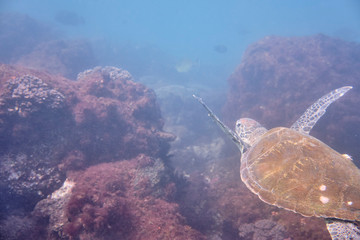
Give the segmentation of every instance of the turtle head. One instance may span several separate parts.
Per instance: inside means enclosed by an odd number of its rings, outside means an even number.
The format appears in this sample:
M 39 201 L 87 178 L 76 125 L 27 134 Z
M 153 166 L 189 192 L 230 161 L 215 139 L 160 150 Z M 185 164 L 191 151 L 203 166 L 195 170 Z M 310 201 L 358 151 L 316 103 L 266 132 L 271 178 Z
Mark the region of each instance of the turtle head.
M 262 126 L 261 124 L 254 120 L 249 118 L 242 118 L 238 120 L 237 119 L 235 130 L 236 134 L 238 135 L 240 139 L 250 147 L 265 133 L 267 132 L 267 129 Z

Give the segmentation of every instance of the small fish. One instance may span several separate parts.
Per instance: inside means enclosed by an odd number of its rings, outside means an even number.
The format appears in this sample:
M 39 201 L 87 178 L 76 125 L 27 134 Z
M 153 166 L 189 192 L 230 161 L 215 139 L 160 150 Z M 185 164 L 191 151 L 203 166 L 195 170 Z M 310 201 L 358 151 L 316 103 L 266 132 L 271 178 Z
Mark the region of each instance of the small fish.
M 219 53 L 226 53 L 227 51 L 227 47 L 225 45 L 219 44 L 220 45 L 215 45 L 213 49 L 215 49 L 213 50 Z
M 192 69 L 197 65 L 198 65 L 198 61 L 195 61 L 195 62 L 191 60 L 187 59 L 185 60 L 183 60 L 175 65 L 175 68 L 177 72 L 182 73 L 186 73 L 190 71 Z
M 63 10 L 58 12 L 57 13 L 55 16 L 55 20 L 60 23 L 64 25 L 71 26 L 75 26 L 80 25 L 85 23 L 84 18 L 76 13 L 74 12 Z

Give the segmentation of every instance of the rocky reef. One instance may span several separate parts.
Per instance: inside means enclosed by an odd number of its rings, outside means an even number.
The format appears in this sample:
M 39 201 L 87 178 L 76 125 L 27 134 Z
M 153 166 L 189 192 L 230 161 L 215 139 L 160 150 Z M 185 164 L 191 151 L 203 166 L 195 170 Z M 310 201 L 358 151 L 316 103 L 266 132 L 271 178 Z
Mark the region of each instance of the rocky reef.
M 47 24 L 38 21 L 25 14 L 8 12 L 10 13 L 0 13 L 0 52 L 1 50 L 0 63 L 15 64 L 35 69 L 48 71 L 53 74 L 57 74 L 68 78 L 74 80 L 79 72 L 91 67 L 96 66 L 97 61 L 90 42 L 84 39 L 60 39 L 59 33 Z
M 122 69 L 111 67 L 99 67 L 80 73 L 76 82 L 40 71 L 1 64 L 0 69 L 0 118 L 1 124 L 0 139 L 3 144 L 0 154 L 1 217 L 0 235 L 7 239 L 48 239 L 107 239 L 116 238 L 139 239 L 158 239 L 158 235 L 165 239 L 202 239 L 203 235 L 186 224 L 185 218 L 180 214 L 178 204 L 174 202 L 177 190 L 174 175 L 168 159 L 169 142 L 173 140 L 174 136 L 163 131 L 163 122 L 154 92 L 142 85 L 135 82 L 130 73 Z M 10 221 L 20 226 L 27 225 L 35 227 L 23 228 L 11 228 Z
M 97 62 L 93 53 L 91 44 L 85 40 L 61 40 L 55 39 L 44 42 L 42 42 L 37 45 L 27 54 L 21 56 L 15 63 L 16 64 L 36 69 L 45 70 L 53 74 L 59 74 L 73 80 L 75 79 L 77 74 L 87 68 L 95 66 Z
M 354 87 L 349 93 L 330 107 L 325 115 L 313 129 L 312 134 L 340 152 L 353 156 L 355 160 L 360 158 L 360 154 L 358 150 L 358 143 L 360 139 L 360 120 L 358 107 L 360 103 L 358 96 L 360 92 L 360 48 L 359 44 L 332 38 L 322 35 L 305 37 L 267 37 L 251 45 L 246 51 L 240 64 L 229 79 L 229 92 L 224 110 L 227 123 L 232 127 L 237 119 L 241 117 L 248 117 L 256 119 L 266 127 L 271 128 L 278 126 L 289 126 L 316 100 L 330 91 L 342 86 L 349 85 Z M 356 163 L 360 166 L 360 162 Z
M 185 224 L 185 219 L 179 214 L 178 205 L 169 201 L 173 199 L 176 189 L 174 183 L 169 180 L 169 172 L 162 160 L 149 157 L 145 155 L 140 155 L 133 159 L 108 163 L 93 166 L 84 171 L 73 173 L 71 177 L 75 183 L 71 193 L 67 198 L 48 198 L 38 203 L 34 211 L 39 220 L 50 218 L 50 223 L 46 231 L 48 239 L 55 238 L 65 238 L 68 236 L 73 239 L 203 239 L 202 235 Z
M 56 90 L 51 88 L 39 78 L 30 75 L 26 75 L 21 77 L 11 79 L 7 81 L 5 86 L 6 90 L 2 95 L 2 107 L 3 112 L 5 111 L 4 107 L 6 107 L 8 112 L 12 112 L 16 113 L 21 117 L 26 117 L 27 115 L 35 113 L 41 111 L 41 110 L 46 111 L 49 109 L 60 109 L 64 107 L 64 97 L 61 93 Z
M 64 239 L 208 239 L 212 240 L 253 239 L 330 239 L 322 218 L 308 218 L 264 203 L 241 182 L 239 172 L 240 164 L 238 151 L 231 141 L 227 139 L 191 96 L 194 90 L 175 85 L 164 87 L 157 91 L 158 97 L 152 90 L 137 82 L 127 70 L 114 67 L 97 67 L 81 72 L 71 80 L 40 70 L 29 69 L 24 67 L 0 64 L 0 178 L 0 239 Z M 230 88 L 223 112 L 226 122 L 230 127 L 239 117 L 250 117 L 256 119 L 268 128 L 279 126 L 290 126 L 311 103 L 332 89 L 345 85 L 351 85 L 355 88 L 330 107 L 327 113 L 313 130 L 312 134 L 339 151 L 353 155 L 355 163 L 359 159 L 357 149 L 360 114 L 357 107 L 359 89 L 360 49 L 358 45 L 320 35 L 309 37 L 267 37 L 249 47 L 241 63 L 229 79 Z M 218 101 L 223 95 L 205 90 L 199 93 L 217 114 L 224 102 Z M 22 50 L 24 58 L 20 58 L 20 53 L 13 59 L 25 61 L 29 57 L 38 44 L 36 40 L 28 39 L 32 49 Z M 46 41 L 45 52 L 63 43 Z M 77 68 L 71 69 L 64 65 L 73 77 Z M 158 106 L 158 99 L 162 101 L 163 117 Z M 176 133 L 177 137 L 164 131 L 164 126 L 172 132 Z

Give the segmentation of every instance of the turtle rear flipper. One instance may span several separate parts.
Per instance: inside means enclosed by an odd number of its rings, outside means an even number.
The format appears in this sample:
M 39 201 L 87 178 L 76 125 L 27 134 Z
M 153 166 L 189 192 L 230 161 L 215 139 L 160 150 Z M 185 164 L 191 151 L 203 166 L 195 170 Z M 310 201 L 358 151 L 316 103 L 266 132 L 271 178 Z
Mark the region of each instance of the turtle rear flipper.
M 356 222 L 343 221 L 338 219 L 326 219 L 326 222 L 327 228 L 331 236 L 332 240 L 359 240 L 360 238 L 360 227 L 358 223 Z
M 311 130 L 318 120 L 323 116 L 326 111 L 327 107 L 332 103 L 341 97 L 348 91 L 353 88 L 350 86 L 345 86 L 334 90 L 327 94 L 322 97 L 309 107 L 305 112 L 291 127 L 291 129 L 293 129 L 302 133 L 309 134 Z

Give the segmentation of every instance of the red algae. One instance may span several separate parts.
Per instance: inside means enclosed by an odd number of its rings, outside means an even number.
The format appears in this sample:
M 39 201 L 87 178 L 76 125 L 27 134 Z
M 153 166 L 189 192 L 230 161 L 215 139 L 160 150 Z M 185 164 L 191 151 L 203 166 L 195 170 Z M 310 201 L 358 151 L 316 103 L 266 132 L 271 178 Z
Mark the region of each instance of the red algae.
M 35 224 L 40 230 L 34 233 L 34 239 L 109 239 L 143 238 L 138 229 L 150 231 L 148 239 L 155 239 L 159 230 L 152 225 L 144 226 L 143 221 L 158 221 L 158 225 L 163 226 L 159 234 L 174 236 L 178 235 L 190 239 L 201 239 L 202 235 L 187 225 L 178 211 L 177 204 L 171 202 L 176 191 L 176 186 L 172 180 L 171 171 L 165 166 L 170 142 L 174 136 L 162 130 L 163 122 L 154 92 L 141 84 L 134 82 L 132 77 L 127 71 L 113 67 L 97 68 L 80 73 L 77 81 L 22 67 L 0 64 L 0 121 L 3 127 L 0 128 L 2 148 L 0 152 L 1 167 L 0 181 L 3 187 L 1 202 L 1 215 L 12 218 L 11 211 L 20 210 L 34 218 Z M 63 184 L 68 191 L 70 185 L 63 183 L 68 175 L 76 181 L 72 194 L 51 194 Z M 0 232 L 6 232 L 11 229 L 2 229 L 7 224 L 0 224 Z M 112 164 L 98 164 L 103 162 L 116 162 Z
M 173 140 L 174 136 L 162 131 L 163 123 L 154 92 L 139 83 L 135 83 L 129 72 L 114 67 L 96 68 L 79 74 L 78 80 L 74 82 L 62 77 L 50 75 L 45 72 L 27 69 L 22 67 L 0 64 L 0 92 L 5 92 L 6 84 L 8 80 L 19 78 L 25 75 L 33 76 L 41 81 L 55 91 L 64 96 L 63 113 L 51 119 L 32 119 L 42 126 L 51 126 L 55 119 L 63 122 L 61 132 L 67 134 L 64 138 L 71 149 L 67 149 L 69 152 L 73 150 L 81 151 L 85 156 L 86 164 L 107 161 L 118 157 L 127 158 L 135 157 L 138 153 L 145 153 L 151 156 L 165 156 L 169 148 L 169 141 Z M 24 117 L 21 123 L 13 127 L 14 138 L 21 140 L 28 136 L 34 136 L 36 128 L 31 128 L 31 119 Z M 4 125 L 15 121 L 9 117 L 7 109 L 12 107 L 5 104 L 2 114 Z M 4 131 L 12 131 L 12 127 L 8 126 Z M 47 111 L 42 115 L 47 116 Z M 36 118 L 43 116 L 38 114 Z M 34 111 L 32 107 L 29 111 Z M 56 121 L 55 125 L 60 125 Z
M 64 226 L 64 233 L 73 238 L 78 238 L 82 239 L 91 236 L 91 239 L 108 239 L 109 236 L 116 238 L 127 239 L 203 239 L 201 234 L 187 225 L 184 218 L 179 213 L 178 205 L 167 200 L 168 195 L 167 191 L 162 191 L 161 180 L 166 174 L 165 169 L 161 168 L 158 161 L 143 155 L 141 155 L 134 159 L 111 163 L 104 163 L 91 167 L 84 171 L 75 173 L 71 176 L 76 183 L 69 201 L 66 208 L 66 214 L 69 220 Z
M 360 133 L 359 101 L 360 85 L 358 79 L 360 79 L 360 44 L 352 42 L 348 42 L 323 35 L 302 37 L 267 37 L 249 46 L 244 55 L 242 61 L 228 80 L 229 84 L 229 91 L 226 104 L 223 110 L 225 119 L 229 126 L 233 126 L 236 120 L 242 117 L 249 117 L 255 119 L 266 127 L 271 128 L 279 126 L 291 126 L 296 120 L 316 99 L 330 91 L 339 87 L 349 85 L 355 87 L 339 101 L 337 101 L 314 128 L 311 134 L 323 141 L 340 152 L 349 154 L 356 159 L 360 159 L 358 148 L 358 137 Z

